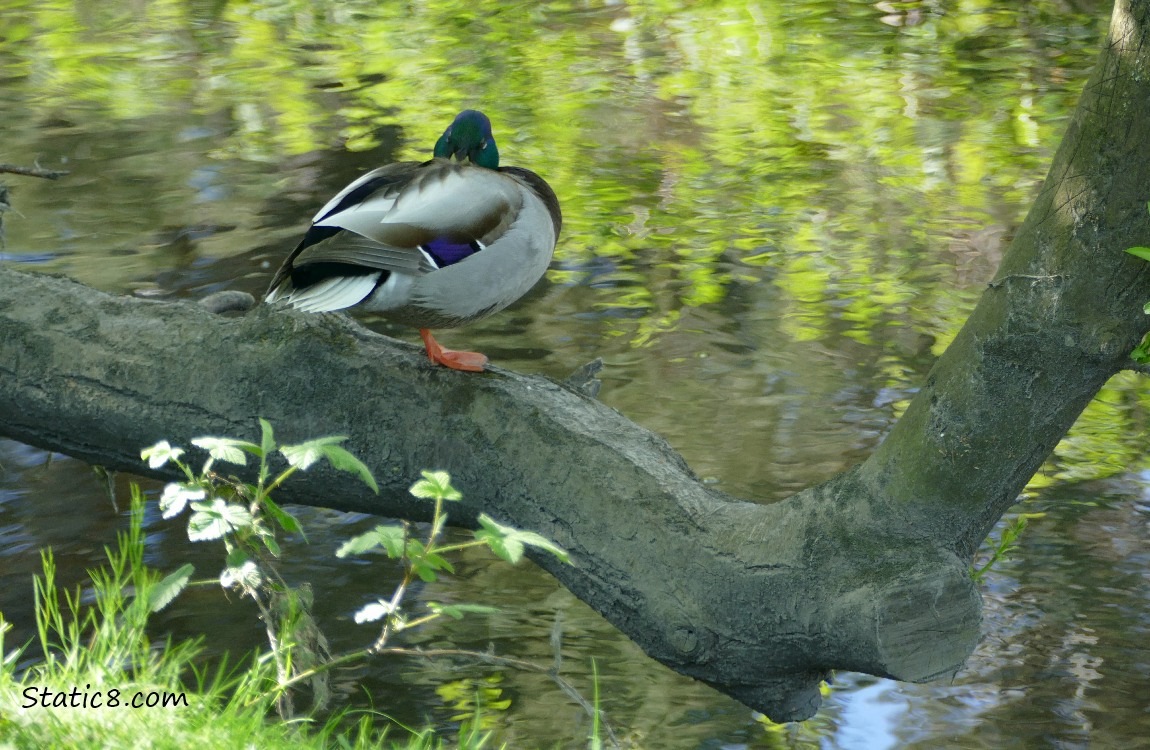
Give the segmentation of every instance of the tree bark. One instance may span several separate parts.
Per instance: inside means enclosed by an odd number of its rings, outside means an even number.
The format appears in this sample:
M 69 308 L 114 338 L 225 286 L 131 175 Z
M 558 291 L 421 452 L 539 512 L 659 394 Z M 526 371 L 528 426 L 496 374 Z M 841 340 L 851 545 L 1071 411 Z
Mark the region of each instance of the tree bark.
M 973 552 L 1107 378 L 1130 363 L 1127 356 L 1150 326 L 1141 306 L 1150 298 L 1150 265 L 1122 252 L 1150 240 L 1150 43 L 1150 0 L 1118 0 L 1108 41 L 1033 208 L 969 320 L 885 441 L 863 465 L 779 503 L 760 506 L 705 487 L 666 442 L 601 404 L 546 379 L 497 370 L 474 376 L 432 367 L 414 347 L 371 333 L 340 316 L 312 316 L 262 306 L 239 318 L 215 315 L 198 306 L 109 296 L 65 279 L 0 269 L 0 434 L 113 468 L 153 475 L 139 460 L 139 449 L 164 438 L 183 445 L 198 434 L 257 438 L 256 416 L 270 420 L 284 442 L 341 433 L 381 482 L 378 497 L 349 476 L 319 468 L 284 486 L 280 500 L 424 520 L 431 510 L 406 492 L 421 468 L 448 469 L 466 499 L 451 521 L 468 526 L 481 510 L 504 522 L 543 533 L 572 551 L 572 566 L 541 556 L 537 561 L 657 659 L 680 672 L 701 679 L 779 721 L 805 719 L 819 706 L 819 682 L 836 668 L 919 682 L 959 670 L 979 638 L 980 597 L 967 571 Z

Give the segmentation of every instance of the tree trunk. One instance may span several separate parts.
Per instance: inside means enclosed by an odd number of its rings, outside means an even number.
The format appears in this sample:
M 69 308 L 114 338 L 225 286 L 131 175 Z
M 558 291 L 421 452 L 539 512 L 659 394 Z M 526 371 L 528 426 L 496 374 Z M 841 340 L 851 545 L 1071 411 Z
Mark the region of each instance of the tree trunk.
M 1150 326 L 1141 306 L 1150 298 L 1150 265 L 1123 253 L 1124 248 L 1150 242 L 1150 0 L 1118 0 L 1107 43 L 1039 196 L 977 308 L 886 440 L 863 465 L 772 506 L 741 501 L 703 485 L 663 440 L 601 404 L 545 379 L 501 371 L 472 376 L 430 366 L 415 348 L 372 333 L 339 316 L 311 316 L 262 306 L 240 318 L 213 315 L 197 305 L 112 297 L 64 279 L 0 269 L 0 434 L 109 467 L 154 475 L 139 460 L 139 449 L 164 438 L 182 444 L 203 434 L 257 438 L 257 415 L 272 421 L 282 441 L 346 433 L 349 448 L 368 463 L 382 486 L 378 497 L 350 477 L 319 468 L 284 486 L 280 500 L 423 520 L 431 510 L 405 491 L 421 468 L 448 469 L 466 499 L 451 521 L 469 525 L 481 509 L 504 522 L 543 533 L 572 551 L 573 566 L 543 556 L 537 561 L 657 659 L 780 720 L 806 719 L 819 706 L 818 682 L 836 668 L 918 682 L 953 674 L 979 639 L 980 598 L 967 569 L 975 549 L 1104 382 L 1129 362 L 1128 355 Z

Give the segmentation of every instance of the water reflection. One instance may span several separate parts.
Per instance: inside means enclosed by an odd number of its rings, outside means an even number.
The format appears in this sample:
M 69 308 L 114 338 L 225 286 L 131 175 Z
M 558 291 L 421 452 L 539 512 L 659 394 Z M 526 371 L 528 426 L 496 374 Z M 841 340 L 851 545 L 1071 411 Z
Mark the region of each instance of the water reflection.
M 493 116 L 507 163 L 533 167 L 555 187 L 565 207 L 564 234 L 549 278 L 513 309 L 443 338 L 485 351 L 501 366 L 560 377 L 599 355 L 607 361 L 602 400 L 669 438 L 699 473 L 734 493 L 769 503 L 864 459 L 885 434 L 977 298 L 1035 190 L 1101 39 L 1108 2 L 708 2 L 379 3 L 373 2 L 86 2 L 0 0 L 0 99 L 8 158 L 73 172 L 58 183 L 11 179 L 15 209 L 4 216 L 4 261 L 62 271 L 107 290 L 181 298 L 229 287 L 260 293 L 319 205 L 365 169 L 397 159 L 423 158 L 446 121 L 463 106 L 480 106 Z M 803 727 L 765 728 L 742 707 L 651 662 L 592 612 L 538 571 L 464 559 L 457 579 L 419 592 L 427 599 L 496 602 L 504 614 L 440 625 L 416 635 L 418 642 L 487 648 L 548 663 L 547 634 L 557 612 L 564 616 L 566 667 L 575 683 L 589 685 L 591 657 L 598 659 L 606 710 L 644 747 L 1131 746 L 1150 733 L 1141 697 L 1150 678 L 1146 565 L 1147 476 L 1125 472 L 1144 469 L 1145 396 L 1135 379 L 1123 376 L 1111 382 L 1033 485 L 1027 509 L 1049 512 L 1026 531 L 1020 552 L 987 579 L 986 641 L 954 684 L 917 687 L 840 674 L 823 714 Z M 0 462 L 0 611 L 30 634 L 30 583 L 40 546 L 53 545 L 66 583 L 77 581 L 123 524 L 86 468 L 5 442 Z M 401 720 L 450 722 L 465 679 L 510 708 L 490 714 L 511 746 L 578 745 L 582 714 L 543 679 L 499 670 L 390 662 L 339 676 L 347 700 L 359 701 L 363 684 Z M 317 582 L 317 609 L 337 648 L 363 643 L 349 614 L 390 583 L 391 572 L 331 556 L 331 549 L 370 520 L 306 511 L 312 544 L 289 543 L 290 578 Z M 157 623 L 178 634 L 213 632 L 213 646 L 244 649 L 260 643 L 250 607 L 197 590 Z M 212 571 L 217 557 L 150 516 L 149 561 L 166 569 L 187 558 Z M 406 329 L 368 320 L 387 335 L 413 337 Z

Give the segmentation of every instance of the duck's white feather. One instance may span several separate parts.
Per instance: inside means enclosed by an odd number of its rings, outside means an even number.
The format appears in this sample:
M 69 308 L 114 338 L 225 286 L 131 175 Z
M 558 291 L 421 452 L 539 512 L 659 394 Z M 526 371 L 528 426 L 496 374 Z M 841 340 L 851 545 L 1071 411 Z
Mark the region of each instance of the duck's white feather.
M 326 312 L 344 309 L 360 303 L 372 293 L 379 281 L 380 273 L 366 275 L 335 277 L 327 279 L 306 288 L 294 290 L 287 298 L 293 307 L 306 312 Z

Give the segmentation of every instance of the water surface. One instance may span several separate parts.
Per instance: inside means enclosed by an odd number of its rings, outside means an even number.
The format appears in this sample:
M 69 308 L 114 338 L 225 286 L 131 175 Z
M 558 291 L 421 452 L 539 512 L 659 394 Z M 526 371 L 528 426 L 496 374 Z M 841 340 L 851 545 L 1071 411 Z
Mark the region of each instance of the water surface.
M 14 210 L 4 214 L 5 262 L 64 273 L 107 291 L 192 299 L 222 288 L 260 292 L 315 210 L 355 175 L 393 159 L 423 158 L 456 111 L 477 106 L 492 116 L 504 163 L 531 167 L 552 183 L 564 206 L 565 230 L 549 276 L 527 299 L 500 315 L 441 337 L 447 345 L 476 347 L 504 367 L 560 378 L 599 355 L 608 363 L 601 400 L 667 437 L 698 473 L 734 494 L 769 503 L 859 462 L 876 446 L 972 307 L 1034 195 L 1103 37 L 1109 5 L 1102 2 L 674 2 L 397 2 L 0 0 L 0 107 L 5 161 L 71 170 L 57 183 L 7 176 Z M 486 649 L 547 664 L 551 623 L 563 617 L 565 671 L 589 692 L 592 657 L 599 665 L 604 707 L 621 734 L 649 748 L 1134 747 L 1150 734 L 1150 656 L 1147 652 L 1150 468 L 1143 457 L 1147 408 L 1137 380 L 1123 375 L 1109 384 L 1030 486 L 1021 512 L 1045 512 L 986 581 L 986 640 L 953 683 L 915 686 L 841 673 L 817 719 L 800 726 L 766 727 L 744 707 L 658 665 L 541 571 L 467 555 L 453 579 L 417 591 L 419 599 L 494 603 L 503 613 L 436 625 L 411 635 L 411 642 Z M 39 547 L 54 547 L 66 582 L 77 581 L 124 524 L 87 466 L 9 442 L 0 446 L 0 608 L 26 638 Z M 581 746 L 582 712 L 543 678 L 491 668 L 386 661 L 340 677 L 341 697 L 351 705 L 379 707 L 403 721 L 449 726 L 480 691 L 491 727 L 513 747 Z M 394 570 L 332 556 L 340 542 L 374 520 L 304 509 L 310 544 L 290 541 L 286 561 L 292 581 L 314 581 L 318 616 L 338 649 L 361 645 L 371 636 L 349 620 L 357 607 L 395 584 Z M 211 648 L 240 650 L 260 645 L 252 608 L 209 591 L 186 594 L 158 620 L 158 632 L 209 633 Z M 157 517 L 148 518 L 150 563 L 166 570 L 190 558 L 201 572 L 215 570 L 219 555 Z M 413 331 L 367 320 L 383 333 L 415 341 Z

